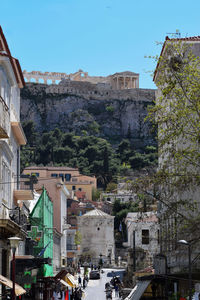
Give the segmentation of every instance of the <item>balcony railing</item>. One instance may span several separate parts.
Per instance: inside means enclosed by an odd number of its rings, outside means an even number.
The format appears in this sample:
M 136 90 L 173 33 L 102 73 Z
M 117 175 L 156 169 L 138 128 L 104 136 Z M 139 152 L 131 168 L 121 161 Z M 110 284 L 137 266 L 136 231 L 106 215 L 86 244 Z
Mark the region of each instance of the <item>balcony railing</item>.
M 10 121 L 9 110 L 9 109 L 2 97 L 0 95 L 0 138 L 8 138 Z
M 15 200 L 33 200 L 34 196 L 33 191 L 33 186 L 35 182 L 36 184 L 37 178 L 33 178 L 27 175 L 21 175 L 20 182 L 19 180 L 17 189 L 14 190 L 14 196 Z

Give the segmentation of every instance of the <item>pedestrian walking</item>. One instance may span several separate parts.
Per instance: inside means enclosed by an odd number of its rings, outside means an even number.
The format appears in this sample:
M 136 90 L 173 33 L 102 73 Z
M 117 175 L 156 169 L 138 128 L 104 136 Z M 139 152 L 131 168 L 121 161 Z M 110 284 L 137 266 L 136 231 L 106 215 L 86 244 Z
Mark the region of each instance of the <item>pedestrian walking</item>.
M 115 292 L 115 297 L 119 297 L 119 288 L 118 284 L 115 284 L 115 288 L 114 286 Z
M 60 291 L 56 292 L 58 291 L 54 291 L 53 294 L 53 300 L 57 300 L 62 299 L 62 292 Z
M 86 287 L 86 281 L 84 276 L 83 281 L 83 289 L 87 288 Z
M 87 273 L 84 277 L 86 281 L 86 284 L 88 284 L 89 278 Z
M 80 276 L 79 274 L 78 281 L 80 287 L 81 287 L 82 281 Z

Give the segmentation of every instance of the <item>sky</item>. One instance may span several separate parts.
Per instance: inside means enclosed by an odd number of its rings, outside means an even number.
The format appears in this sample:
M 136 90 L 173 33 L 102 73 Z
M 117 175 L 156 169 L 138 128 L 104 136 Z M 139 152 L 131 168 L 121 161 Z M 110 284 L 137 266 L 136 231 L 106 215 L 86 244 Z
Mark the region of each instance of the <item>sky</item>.
M 151 74 L 155 67 L 155 60 L 146 56 L 160 55 L 161 45 L 167 35 L 172 38 L 171 34 L 179 30 L 182 37 L 200 35 L 200 20 L 199 16 L 200 6 L 200 0 L 169 0 L 165 1 L 159 0 L 41 0 L 0 0 L 1 17 L 0 23 L 13 56 L 19 59 L 22 70 L 33 71 L 41 71 L 73 73 L 81 69 L 91 76 L 107 76 L 116 72 L 131 71 L 140 74 L 140 88 L 155 88 Z

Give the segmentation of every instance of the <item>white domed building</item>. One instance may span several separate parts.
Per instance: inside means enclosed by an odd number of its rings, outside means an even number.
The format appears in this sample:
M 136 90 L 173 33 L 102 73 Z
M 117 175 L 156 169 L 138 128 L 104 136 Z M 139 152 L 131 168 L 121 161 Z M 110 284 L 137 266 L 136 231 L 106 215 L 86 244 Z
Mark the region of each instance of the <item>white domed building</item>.
M 114 216 L 109 215 L 98 209 L 94 209 L 81 216 L 77 216 L 78 231 L 80 232 L 81 240 L 79 256 L 83 255 L 87 253 L 91 253 L 92 258 L 92 262 L 97 263 L 101 256 L 105 264 L 106 263 L 113 263 L 115 259 L 115 252 L 114 229 Z

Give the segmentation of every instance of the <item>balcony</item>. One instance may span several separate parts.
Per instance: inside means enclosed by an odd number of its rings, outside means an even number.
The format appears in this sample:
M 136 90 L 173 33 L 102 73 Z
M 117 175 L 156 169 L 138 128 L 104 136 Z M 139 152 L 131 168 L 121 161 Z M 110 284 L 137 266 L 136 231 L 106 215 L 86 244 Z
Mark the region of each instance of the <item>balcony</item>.
M 19 145 L 25 145 L 26 143 L 26 138 L 23 130 L 21 126 L 20 122 L 11 122 L 11 127 L 14 135 Z
M 30 175 L 21 175 L 22 178 L 20 179 L 19 186 L 21 187 L 15 190 L 14 191 L 14 197 L 15 201 L 20 200 L 24 201 L 28 200 L 32 200 L 34 199 L 33 188 L 33 184 L 36 182 L 33 180 L 38 180 L 34 178 L 29 176 Z
M 0 95 L 0 138 L 9 138 L 8 133 L 9 135 L 9 126 L 10 122 L 9 109 L 2 97 Z
M 0 218 L 0 234 L 1 238 L 6 238 L 17 235 L 20 235 L 24 233 L 21 229 L 21 228 L 18 224 L 13 221 L 9 219 L 6 219 Z

